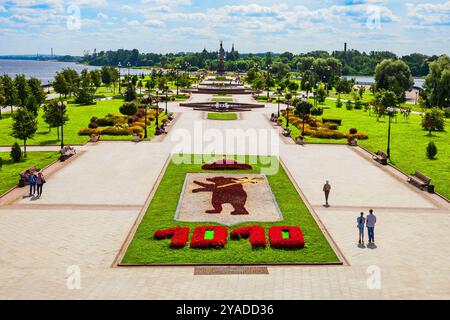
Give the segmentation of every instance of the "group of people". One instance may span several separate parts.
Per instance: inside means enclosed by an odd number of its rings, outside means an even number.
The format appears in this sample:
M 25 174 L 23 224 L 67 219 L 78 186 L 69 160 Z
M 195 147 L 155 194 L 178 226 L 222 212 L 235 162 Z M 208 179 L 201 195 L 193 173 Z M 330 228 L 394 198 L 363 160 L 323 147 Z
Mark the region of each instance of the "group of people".
M 365 218 L 364 213 L 365 212 L 361 212 L 359 217 L 357 219 L 357 227 L 359 231 L 359 244 L 364 244 L 364 228 L 367 227 L 369 244 L 374 244 L 374 230 L 376 222 L 377 221 L 372 209 L 371 210 L 370 208 L 369 213 Z
M 46 182 L 45 178 L 42 171 L 38 171 L 37 173 L 34 171 L 27 171 L 26 174 L 27 181 L 29 185 L 29 196 L 32 197 L 36 196 L 36 197 L 40 198 L 42 194 L 43 188 L 43 186 Z

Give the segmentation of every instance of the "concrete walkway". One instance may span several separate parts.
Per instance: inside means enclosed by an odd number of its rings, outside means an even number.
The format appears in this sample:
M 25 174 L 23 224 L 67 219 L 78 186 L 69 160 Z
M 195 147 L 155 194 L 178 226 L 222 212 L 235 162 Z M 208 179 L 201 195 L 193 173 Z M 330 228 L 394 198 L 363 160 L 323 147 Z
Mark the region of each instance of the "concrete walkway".
M 309 145 L 302 147 L 286 143 L 266 117 L 276 110 L 276 105 L 242 114 L 241 121 L 206 121 L 203 113 L 171 104 L 168 109 L 179 113 L 175 124 L 168 135 L 158 142 L 139 143 L 125 142 L 103 142 L 83 147 L 84 153 L 52 175 L 45 187 L 43 199 L 32 202 L 28 199 L 22 199 L 8 206 L 0 206 L 0 299 L 56 299 L 339 299 L 397 299 L 410 298 L 421 299 L 450 298 L 450 249 L 446 244 L 450 242 L 450 206 L 437 197 L 417 191 L 387 169 L 370 161 L 362 154 L 347 146 Z M 269 140 L 271 148 L 257 148 L 255 153 L 279 156 L 347 260 L 349 266 L 311 267 L 269 267 L 269 275 L 194 276 L 192 267 L 115 268 L 111 266 L 145 202 L 169 155 L 180 151 L 193 152 L 214 147 L 217 152 L 227 150 L 227 144 L 211 144 L 212 138 L 197 134 L 199 126 L 208 133 L 215 132 L 219 137 L 230 130 L 253 129 L 257 132 L 276 132 L 276 141 L 270 141 L 271 134 L 257 137 L 258 146 L 267 146 Z M 356 218 L 360 210 L 366 211 L 373 207 L 378 218 L 376 233 L 376 248 L 360 248 L 357 244 Z M 323 208 L 322 185 L 327 178 L 332 183 L 331 208 Z M 78 267 L 81 273 L 81 287 L 77 289 L 67 285 L 69 277 Z M 231 151 L 249 153 L 256 149 L 242 138 L 241 147 L 231 146 Z M 250 96 L 235 96 L 235 100 L 247 102 Z M 203 101 L 204 96 L 193 96 L 194 101 Z

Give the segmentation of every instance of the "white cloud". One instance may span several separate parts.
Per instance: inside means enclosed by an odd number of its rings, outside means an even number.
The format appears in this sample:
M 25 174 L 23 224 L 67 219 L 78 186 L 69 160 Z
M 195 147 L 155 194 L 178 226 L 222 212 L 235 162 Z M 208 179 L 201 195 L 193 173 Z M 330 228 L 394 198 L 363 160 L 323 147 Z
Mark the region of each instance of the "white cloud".
M 414 21 L 411 21 L 416 24 L 427 25 L 431 26 L 436 25 L 445 25 L 450 26 L 450 1 L 442 3 L 425 3 L 415 4 L 407 3 L 407 16 Z
M 100 11 L 97 15 L 97 16 L 99 19 L 103 19 L 105 20 L 109 18 L 108 15 L 101 12 Z

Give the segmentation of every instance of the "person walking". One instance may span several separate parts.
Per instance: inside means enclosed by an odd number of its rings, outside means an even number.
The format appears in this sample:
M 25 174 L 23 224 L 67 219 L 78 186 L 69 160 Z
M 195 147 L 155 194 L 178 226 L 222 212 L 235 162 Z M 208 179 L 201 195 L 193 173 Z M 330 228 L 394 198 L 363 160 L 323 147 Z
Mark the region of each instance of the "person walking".
M 369 244 L 374 243 L 374 230 L 376 222 L 376 217 L 373 213 L 373 211 L 371 208 L 369 211 L 369 214 L 366 219 L 366 223 L 368 230 Z
M 323 188 L 323 190 L 325 194 L 325 198 L 326 202 L 325 207 L 329 207 L 329 205 L 328 200 L 331 189 L 331 184 L 330 186 L 329 181 L 326 181 L 326 183 Z
M 40 171 L 37 176 L 36 182 L 37 190 L 37 194 L 38 198 L 40 198 L 42 194 L 43 186 L 46 181 L 44 176 L 42 172 L 43 171 Z
M 36 189 L 36 185 L 37 177 L 35 173 L 31 171 L 28 177 L 29 189 L 29 195 L 30 197 L 35 195 Z
M 364 216 L 364 212 L 361 212 L 359 217 L 357 217 L 357 227 L 359 231 L 359 244 L 364 244 L 364 230 L 366 218 Z

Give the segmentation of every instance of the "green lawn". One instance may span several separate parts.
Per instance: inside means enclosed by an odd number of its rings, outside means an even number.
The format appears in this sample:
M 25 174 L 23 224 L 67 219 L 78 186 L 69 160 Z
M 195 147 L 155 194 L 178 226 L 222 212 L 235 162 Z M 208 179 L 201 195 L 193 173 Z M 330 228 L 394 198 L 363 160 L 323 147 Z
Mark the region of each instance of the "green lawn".
M 450 121 L 447 119 L 446 131 L 442 132 L 433 132 L 432 137 L 428 136 L 428 132 L 424 131 L 421 126 L 421 115 L 411 114 L 407 124 L 403 117 L 399 114 L 396 120 L 393 119 L 391 130 L 391 163 L 407 173 L 412 173 L 417 169 L 432 178 L 432 184 L 436 186 L 436 191 L 450 199 Z M 372 152 L 379 150 L 386 151 L 387 147 L 388 117 L 386 117 L 377 122 L 376 117 L 362 110 L 346 110 L 345 106 L 339 109 L 335 107 L 335 101 L 331 100 L 326 100 L 325 105 L 330 109 L 325 109 L 323 116 L 329 118 L 339 118 L 343 120 L 342 125 L 339 129 L 339 131 L 348 133 L 350 128 L 355 127 L 361 132 L 366 132 L 369 136 L 369 140 L 360 140 L 359 144 Z M 429 160 L 425 155 L 426 147 L 430 141 L 434 142 L 438 149 L 438 154 L 436 160 Z M 306 142 L 329 143 L 346 143 L 346 139 L 341 139 L 337 140 L 306 137 Z M 301 134 L 301 130 L 291 126 L 293 138 Z
M 119 114 L 119 108 L 123 103 L 123 99 L 113 99 L 115 100 L 101 101 L 94 105 L 82 106 L 74 104 L 68 104 L 67 111 L 69 120 L 64 127 L 64 140 L 65 144 L 70 145 L 84 144 L 91 138 L 88 136 L 79 136 L 78 133 L 81 128 L 87 128 L 92 117 L 102 118 L 108 114 Z M 57 145 L 61 142 L 57 140 L 57 131 L 54 127 L 50 132 L 48 127 L 42 118 L 42 109 L 38 117 L 38 130 L 33 138 L 26 143 L 29 145 Z M 12 119 L 9 113 L 2 116 L 4 116 L 0 123 L 0 146 L 11 146 L 17 140 L 11 136 Z M 132 140 L 132 136 L 103 136 L 101 140 Z M 151 139 L 154 133 L 155 126 L 154 123 L 148 128 Z M 162 119 L 166 116 L 162 113 L 159 119 Z M 16 142 L 22 144 L 21 140 Z
M 233 102 L 233 99 L 231 98 L 221 97 L 217 97 L 219 98 L 212 98 L 211 101 L 218 102 Z
M 237 120 L 238 118 L 238 117 L 236 113 L 208 113 L 208 119 L 211 120 Z
M 0 195 L 4 194 L 7 191 L 16 185 L 17 185 L 19 178 L 19 173 L 20 173 L 36 164 L 36 168 L 41 169 L 45 167 L 58 159 L 60 153 L 54 152 L 27 152 L 27 157 L 24 161 L 17 163 L 13 163 L 10 157 L 10 154 L 5 152 L 0 152 L 0 156 L 3 160 L 3 166 L 0 170 Z
M 122 264 L 177 264 L 193 263 L 210 264 L 219 263 L 223 264 L 232 263 L 268 263 L 272 264 L 283 263 L 314 263 L 339 262 L 337 257 L 306 207 L 286 173 L 281 167 L 276 174 L 267 177 L 285 221 L 269 223 L 245 223 L 228 228 L 230 233 L 233 228 L 249 225 L 260 225 L 266 228 L 266 237 L 270 226 L 280 226 L 284 225 L 301 227 L 305 238 L 305 248 L 300 250 L 287 250 L 271 249 L 269 245 L 266 250 L 252 250 L 248 241 L 243 239 L 239 241 L 229 240 L 225 249 L 198 250 L 187 247 L 183 249 L 169 249 L 170 240 L 154 240 L 153 235 L 156 230 L 179 226 L 187 226 L 191 228 L 191 235 L 196 226 L 207 225 L 216 225 L 212 223 L 202 223 L 176 222 L 174 218 L 185 178 L 186 173 L 204 172 L 199 164 L 177 164 L 171 162 L 134 237 L 124 257 Z M 238 172 L 259 173 L 263 165 L 253 165 L 253 170 Z M 267 163 L 268 157 L 259 157 L 259 163 Z M 271 161 L 278 161 L 274 157 Z M 237 171 L 226 171 L 228 173 Z

